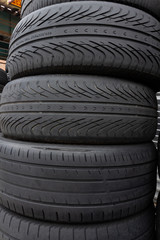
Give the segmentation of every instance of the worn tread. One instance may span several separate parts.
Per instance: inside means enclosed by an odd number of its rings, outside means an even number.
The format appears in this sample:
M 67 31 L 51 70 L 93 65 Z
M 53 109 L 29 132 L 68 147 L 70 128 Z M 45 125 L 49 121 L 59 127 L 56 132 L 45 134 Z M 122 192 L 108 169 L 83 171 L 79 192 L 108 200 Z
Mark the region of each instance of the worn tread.
M 16 215 L 9 211 L 1 207 L 0 208 L 0 239 L 3 240 L 53 240 L 88 240 L 92 239 L 97 240 L 133 240 L 155 240 L 155 228 L 154 224 L 155 220 L 153 207 L 139 214 L 121 221 L 111 222 L 101 224 L 97 224 L 75 225 L 68 224 L 70 225 L 55 224 L 40 222 L 36 221 L 32 219 L 26 218 Z
M 38 219 L 49 221 L 69 223 L 85 223 L 102 222 L 110 220 L 119 219 L 129 216 L 141 211 L 149 206 L 153 200 L 156 187 L 156 173 L 157 157 L 155 148 L 153 143 L 137 145 L 101 146 L 59 145 L 30 143 L 10 140 L 1 137 L 0 142 L 0 203 L 5 207 L 19 214 Z
M 93 144 L 120 143 L 134 143 L 151 141 L 155 136 L 157 124 L 157 107 L 155 93 L 149 88 L 143 85 L 134 83 L 120 79 L 106 77 L 74 75 L 40 75 L 42 76 L 27 77 L 10 82 L 4 89 L 2 96 L 1 115 L 2 131 L 4 135 L 10 138 L 34 141 L 65 143 L 89 143 Z

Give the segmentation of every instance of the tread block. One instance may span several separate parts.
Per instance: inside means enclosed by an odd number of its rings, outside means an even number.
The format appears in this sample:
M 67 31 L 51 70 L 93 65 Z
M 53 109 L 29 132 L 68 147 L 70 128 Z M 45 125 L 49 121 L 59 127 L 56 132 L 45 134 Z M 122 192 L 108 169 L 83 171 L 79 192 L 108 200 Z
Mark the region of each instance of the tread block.
M 21 20 L 14 30 L 10 44 L 9 56 L 7 63 L 7 68 L 11 79 L 17 78 L 30 75 L 56 73 L 108 75 L 120 76 L 131 79 L 143 81 L 154 87 L 159 85 L 160 63 L 160 40 L 159 36 L 160 26 L 160 22 L 150 15 L 138 9 L 124 5 L 110 2 L 92 2 L 78 2 L 53 5 L 32 13 L 25 18 Z M 152 83 L 149 81 L 152 77 Z
M 16 215 L 9 211 L 1 207 L 0 208 L 0 236 L 1 240 L 7 240 L 11 239 L 18 240 L 22 239 L 25 240 L 52 240 L 50 239 L 59 240 L 88 240 L 92 239 L 99 240 L 111 240 L 109 239 L 130 240 L 134 239 L 137 240 L 155 240 L 155 228 L 154 223 L 155 221 L 153 208 L 148 209 L 140 214 L 124 220 L 100 224 L 96 224 L 76 225 L 69 225 L 45 223 L 26 218 Z
M 29 217 L 46 221 L 70 223 L 93 223 L 124 218 L 136 214 L 149 206 L 153 199 L 156 187 L 156 176 L 157 154 L 153 143 L 135 145 L 111 145 L 106 146 L 42 144 L 16 141 L 7 139 L 1 137 L 0 142 L 0 203 L 6 208 L 19 214 Z
M 123 143 L 134 143 L 151 141 L 155 136 L 157 125 L 157 105 L 155 93 L 149 88 L 143 85 L 129 81 L 113 78 L 96 76 L 78 75 L 40 75 L 42 76 L 29 77 L 10 82 L 4 89 L 2 96 L 1 117 L 2 131 L 5 136 L 12 138 L 33 141 L 65 143 L 88 143 L 92 144 Z

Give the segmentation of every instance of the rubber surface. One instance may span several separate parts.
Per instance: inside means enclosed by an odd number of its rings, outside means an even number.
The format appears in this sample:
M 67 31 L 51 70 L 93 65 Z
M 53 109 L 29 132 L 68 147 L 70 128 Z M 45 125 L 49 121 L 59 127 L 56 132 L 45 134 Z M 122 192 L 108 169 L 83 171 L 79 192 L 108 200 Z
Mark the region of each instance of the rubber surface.
M 34 240 L 82 240 L 116 240 L 155 240 L 154 235 L 155 221 L 153 208 L 151 208 L 142 213 L 131 218 L 127 218 L 127 219 L 110 223 L 97 224 L 89 225 L 90 224 L 82 225 L 66 225 L 59 224 L 61 225 L 40 222 L 27 218 L 25 218 L 15 215 L 8 211 L 0 207 L 0 239 L 3 240 Z
M 5 86 L 8 82 L 7 76 L 6 72 L 2 69 L 0 69 L 0 92 L 2 92 L 2 88 L 3 90 L 2 85 L 4 88 L 4 84 Z
M 138 8 L 145 9 L 143 10 L 147 11 L 156 16 L 159 18 L 160 16 L 160 4 L 159 0 L 112 0 L 112 2 L 115 2 L 137 7 Z M 21 17 L 24 17 L 30 13 L 31 13 L 36 10 L 50 5 L 55 4 L 67 2 L 71 2 L 74 0 L 22 0 L 22 6 L 21 13 Z M 73 1 L 77 1 L 79 0 L 75 0 Z M 83 1 L 85 0 L 80 0 Z
M 1 118 L 2 126 L 2 131 L 4 135 L 10 138 L 41 142 L 72 143 L 89 143 L 93 144 L 120 143 L 134 143 L 151 141 L 155 136 L 157 124 L 157 105 L 155 93 L 149 88 L 143 85 L 134 83 L 128 81 L 106 77 L 77 75 L 42 75 L 40 76 L 29 77 L 10 82 L 4 89 L 2 96 Z
M 69 223 L 85 223 L 102 222 L 115 219 L 120 219 L 134 214 L 141 211 L 146 208 L 153 202 L 156 186 L 156 178 L 157 154 L 153 143 L 143 144 L 139 145 L 101 146 L 37 144 L 26 142 L 14 141 L 1 137 L 0 142 L 0 203 L 7 208 L 19 214 L 38 219 L 49 221 Z
M 11 80 L 19 77 L 38 74 L 61 73 L 89 74 L 122 76 L 128 79 L 133 79 L 137 81 L 148 82 L 154 87 L 157 86 L 157 91 L 160 86 L 159 82 L 160 68 L 160 38 L 159 36 L 160 22 L 148 14 L 138 9 L 117 3 L 89 1 L 90 2 L 79 2 L 60 4 L 55 5 L 44 8 L 43 11 L 39 10 L 29 15 L 24 19 L 19 22 L 14 31 L 11 40 L 7 68 Z

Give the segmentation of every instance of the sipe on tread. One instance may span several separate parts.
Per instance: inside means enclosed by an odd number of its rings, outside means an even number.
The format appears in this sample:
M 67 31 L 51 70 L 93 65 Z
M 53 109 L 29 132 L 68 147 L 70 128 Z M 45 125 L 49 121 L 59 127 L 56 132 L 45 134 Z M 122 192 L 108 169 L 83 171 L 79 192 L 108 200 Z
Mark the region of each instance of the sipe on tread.
M 134 145 L 93 146 L 87 145 L 65 145 L 43 144 L 15 141 L 1 137 L 0 142 L 0 193 L 1 205 L 19 214 L 33 218 L 48 221 L 70 223 L 92 223 L 108 221 L 124 218 L 135 214 L 147 208 L 151 203 L 155 194 L 156 182 L 156 174 L 157 156 L 154 144 L 150 143 L 146 144 Z
M 31 77 L 23 78 L 9 83 L 4 89 L 2 96 L 1 117 L 2 127 L 2 131 L 5 136 L 16 139 L 20 139 L 32 141 L 68 143 L 99 144 L 134 143 L 151 141 L 155 136 L 157 124 L 157 105 L 155 93 L 149 88 L 141 84 L 114 78 L 96 76 L 76 75 L 42 75 Z
M 124 4 L 136 7 L 144 10 L 159 18 L 160 10 L 160 4 L 158 0 L 112 0 L 112 2 L 115 2 Z M 22 0 L 22 4 L 21 15 L 22 18 L 26 16 L 34 11 L 47 6 L 55 4 L 70 2 L 72 2 L 73 0 Z M 74 1 L 78 1 L 79 0 L 75 0 Z M 82 0 L 80 1 L 84 1 L 86 0 Z
M 75 225 L 69 224 L 69 225 L 45 223 L 26 218 L 16 215 L 9 211 L 1 207 L 0 208 L 0 236 L 1 240 L 12 239 L 17 240 L 21 239 L 26 240 L 49 240 L 53 239 L 58 240 L 75 240 L 79 239 L 84 240 L 91 240 L 89 239 L 102 240 L 116 239 L 123 240 L 133 240 L 131 239 L 140 240 L 155 240 L 155 228 L 154 224 L 155 220 L 153 207 L 148 209 L 141 213 L 130 218 L 124 219 L 120 221 L 110 222 L 101 224 L 97 224 Z
M 152 88 L 159 85 L 160 65 L 160 46 L 159 33 L 160 25 L 159 21 L 154 18 L 150 15 L 138 9 L 115 3 L 107 2 L 98 2 L 79 2 L 60 4 L 55 5 L 44 8 L 43 11 L 39 10 L 22 19 L 14 30 L 10 44 L 9 57 L 8 56 L 7 68 L 11 79 L 36 74 L 60 73 L 93 74 L 122 76 L 125 77 L 135 79 L 149 83 L 152 76 Z

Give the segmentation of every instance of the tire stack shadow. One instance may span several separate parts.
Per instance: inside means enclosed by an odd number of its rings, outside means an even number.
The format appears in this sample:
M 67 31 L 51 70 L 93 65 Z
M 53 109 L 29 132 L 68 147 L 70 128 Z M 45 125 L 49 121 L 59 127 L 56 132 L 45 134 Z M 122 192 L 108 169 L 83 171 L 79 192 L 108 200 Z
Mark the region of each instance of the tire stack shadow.
M 1 94 L 5 85 L 8 83 L 7 75 L 5 71 L 4 70 L 0 68 L 0 106 L 1 104 Z M 1 132 L 1 127 L 0 130 Z

